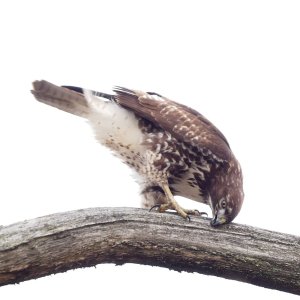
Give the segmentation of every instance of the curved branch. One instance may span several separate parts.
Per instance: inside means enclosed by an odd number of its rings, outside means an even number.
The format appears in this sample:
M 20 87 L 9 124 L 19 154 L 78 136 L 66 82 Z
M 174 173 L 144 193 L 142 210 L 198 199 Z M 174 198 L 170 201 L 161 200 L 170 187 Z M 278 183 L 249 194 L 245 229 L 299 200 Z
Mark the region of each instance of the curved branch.
M 152 213 L 142 209 L 124 208 L 94 208 L 55 214 L 13 224 L 9 226 L 0 228 L 0 286 L 15 283 L 64 271 L 75 268 L 91 266 L 102 263 L 113 263 L 117 264 L 134 263 L 164 267 L 180 271 L 197 272 L 241 281 L 300 295 L 300 237 L 264 230 L 243 225 L 231 224 L 216 228 L 212 228 L 207 219 L 194 217 L 188 222 L 175 215 L 166 213 L 162 214 Z

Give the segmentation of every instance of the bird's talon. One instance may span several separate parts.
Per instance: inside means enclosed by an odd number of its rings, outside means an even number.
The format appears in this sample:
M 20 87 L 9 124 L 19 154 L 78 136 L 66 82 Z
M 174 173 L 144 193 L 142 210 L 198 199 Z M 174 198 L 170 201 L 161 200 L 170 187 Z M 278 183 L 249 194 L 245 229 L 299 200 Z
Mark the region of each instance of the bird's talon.
M 197 215 L 201 216 L 205 215 L 207 216 L 209 215 L 205 212 L 201 212 L 198 210 L 197 209 L 193 210 L 183 209 L 174 205 L 175 206 L 168 204 L 156 204 L 149 209 L 149 213 L 150 212 L 156 209 L 156 211 L 161 213 L 164 212 L 169 209 L 173 209 L 173 210 L 177 211 L 178 215 L 179 215 L 188 221 L 191 222 L 190 214 L 191 215 Z
M 198 212 L 200 216 L 204 216 L 204 214 L 207 218 L 208 216 L 209 215 L 205 212 L 199 212 L 198 210 Z
M 200 212 L 199 210 L 195 209 L 194 210 L 184 209 L 184 212 L 189 215 L 196 215 L 201 216 L 205 215 L 207 216 L 209 215 L 205 212 Z
M 153 209 L 160 208 L 161 204 L 157 204 L 153 206 L 149 209 L 149 211 L 150 213 Z

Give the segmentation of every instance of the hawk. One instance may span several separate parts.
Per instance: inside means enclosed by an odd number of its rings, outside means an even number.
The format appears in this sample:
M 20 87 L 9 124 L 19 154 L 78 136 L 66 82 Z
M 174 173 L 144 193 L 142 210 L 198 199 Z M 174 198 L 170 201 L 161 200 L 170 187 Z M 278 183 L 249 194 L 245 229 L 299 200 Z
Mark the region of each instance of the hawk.
M 212 211 L 211 225 L 215 226 L 231 222 L 240 211 L 244 199 L 242 173 L 240 165 L 232 152 L 228 142 L 222 133 L 200 113 L 184 105 L 173 101 L 156 93 L 129 89 L 117 86 L 113 89 L 113 93 L 108 94 L 71 86 L 57 86 L 43 80 L 33 82 L 33 94 L 37 100 L 78 116 L 88 119 L 95 133 L 96 139 L 108 148 L 127 165 L 134 169 L 137 174 L 137 180 L 141 188 L 142 202 L 143 207 L 150 208 L 155 207 L 160 213 L 170 209 L 174 210 L 181 216 L 187 220 L 191 214 L 202 214 L 195 210 L 188 210 L 181 207 L 173 197 L 179 195 L 209 205 Z

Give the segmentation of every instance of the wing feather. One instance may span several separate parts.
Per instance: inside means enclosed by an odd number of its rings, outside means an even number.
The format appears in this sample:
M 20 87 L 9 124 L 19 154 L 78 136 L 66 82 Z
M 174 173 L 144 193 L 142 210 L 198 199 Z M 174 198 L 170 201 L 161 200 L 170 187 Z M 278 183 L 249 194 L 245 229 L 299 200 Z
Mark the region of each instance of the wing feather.
M 117 102 L 121 105 L 132 110 L 138 115 L 153 122 L 155 125 L 160 127 L 169 132 L 179 140 L 197 148 L 205 155 L 211 155 L 216 159 L 223 161 L 229 161 L 232 157 L 232 153 L 228 142 L 223 134 L 209 121 L 201 114 L 195 110 L 171 100 L 153 93 L 150 94 L 143 92 L 128 89 L 120 87 L 115 87 L 116 97 Z

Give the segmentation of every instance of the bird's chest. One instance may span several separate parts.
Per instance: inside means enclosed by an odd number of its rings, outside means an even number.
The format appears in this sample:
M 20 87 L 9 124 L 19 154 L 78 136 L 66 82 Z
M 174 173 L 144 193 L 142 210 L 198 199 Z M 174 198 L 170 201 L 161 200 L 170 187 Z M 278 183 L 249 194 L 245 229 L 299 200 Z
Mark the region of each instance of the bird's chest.
M 174 194 L 180 196 L 185 197 L 189 199 L 204 203 L 206 203 L 207 198 L 208 194 L 207 193 L 207 189 L 205 185 L 205 175 L 201 171 L 191 168 L 183 174 L 182 174 L 180 178 L 176 178 L 170 177 L 170 186 Z M 199 181 L 201 176 L 201 185 Z
M 133 145 L 127 145 L 119 144 L 117 149 L 118 150 L 113 153 L 117 156 L 127 165 L 141 175 L 146 174 L 146 170 L 145 155 L 147 149 L 141 146 L 140 147 L 136 147 Z

